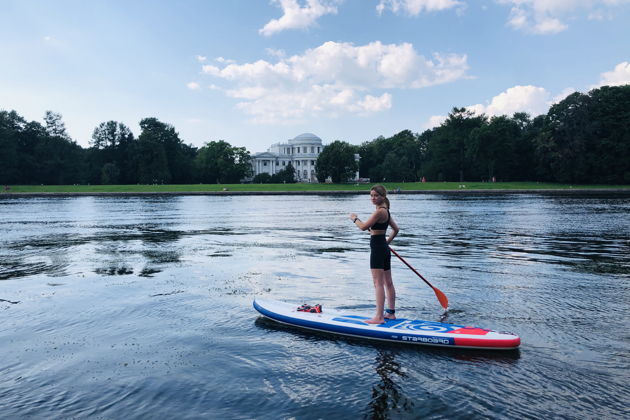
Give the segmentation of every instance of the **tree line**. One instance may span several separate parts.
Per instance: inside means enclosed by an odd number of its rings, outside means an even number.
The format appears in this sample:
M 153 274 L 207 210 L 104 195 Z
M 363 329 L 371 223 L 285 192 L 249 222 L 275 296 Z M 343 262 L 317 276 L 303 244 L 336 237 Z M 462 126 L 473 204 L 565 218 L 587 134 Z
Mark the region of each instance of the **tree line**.
M 35 121 L 28 122 L 14 111 L 0 111 L 0 184 L 132 184 L 237 183 L 251 174 L 250 155 L 243 147 L 234 147 L 225 141 L 212 141 L 199 148 L 184 143 L 174 127 L 155 118 L 145 118 L 140 121 L 141 133 L 136 139 L 130 129 L 122 123 L 114 121 L 103 122 L 94 129 L 89 148 L 83 148 L 69 137 L 60 114 L 48 111 L 44 117 L 45 125 Z
M 478 115 L 464 108 L 454 108 L 441 125 L 417 135 L 407 129 L 389 138 L 379 137 L 356 148 L 361 157 L 359 168 L 361 177 L 370 178 L 372 182 L 393 181 L 418 181 L 424 178 L 429 181 L 499 180 L 504 181 L 538 181 L 568 183 L 630 183 L 630 85 L 595 89 L 586 94 L 576 92 L 551 107 L 547 113 L 533 118 L 525 113 L 516 113 L 512 116 L 494 116 Z
M 357 146 L 338 140 L 325 147 L 316 163 L 318 179 L 322 182 L 329 177 L 335 182 L 344 182 L 353 176 L 358 168 L 361 177 L 368 178 L 373 182 L 430 181 L 538 181 L 568 183 L 630 183 L 630 85 L 594 89 L 586 94 L 576 92 L 551 107 L 546 114 L 533 117 L 525 113 L 490 117 L 476 114 L 464 108 L 454 108 L 441 125 L 418 134 L 406 129 L 388 138 L 381 136 Z M 47 111 L 43 123 L 26 120 L 15 112 L 0 110 L 0 184 L 96 184 L 237 183 L 252 176 L 250 154 L 244 147 L 235 147 L 223 140 L 209 142 L 199 148 L 184 143 L 174 127 L 155 118 L 146 118 L 140 121 L 141 134 L 136 138 L 128 127 L 117 121 L 104 122 L 95 127 L 89 148 L 82 148 L 68 135 L 60 114 Z M 280 174 L 257 176 L 252 182 L 276 183 L 295 182 L 294 168 L 288 165 Z M 356 152 L 361 156 L 358 166 L 353 156 Z

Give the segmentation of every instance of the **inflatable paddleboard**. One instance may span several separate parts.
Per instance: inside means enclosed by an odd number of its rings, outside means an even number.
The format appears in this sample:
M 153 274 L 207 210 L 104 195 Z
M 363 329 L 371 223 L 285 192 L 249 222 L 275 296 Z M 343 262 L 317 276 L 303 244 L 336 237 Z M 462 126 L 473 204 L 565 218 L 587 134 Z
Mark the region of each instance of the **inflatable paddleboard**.
M 475 327 L 456 325 L 429 321 L 404 319 L 388 320 L 383 324 L 374 325 L 365 323 L 371 317 L 360 315 L 340 312 L 328 309 L 324 307 L 321 313 L 302 312 L 297 310 L 299 305 L 272 300 L 256 299 L 253 303 L 254 308 L 265 317 L 280 323 L 306 329 L 368 339 L 410 344 L 460 348 L 504 350 L 516 349 L 520 344 L 520 338 L 514 334 Z

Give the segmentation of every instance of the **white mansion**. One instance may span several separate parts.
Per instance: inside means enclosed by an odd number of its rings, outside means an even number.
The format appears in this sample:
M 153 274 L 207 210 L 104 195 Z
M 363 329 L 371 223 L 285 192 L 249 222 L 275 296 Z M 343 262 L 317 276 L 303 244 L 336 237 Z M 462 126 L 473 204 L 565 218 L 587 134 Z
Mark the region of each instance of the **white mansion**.
M 285 169 L 290 162 L 295 170 L 295 177 L 298 182 L 317 182 L 316 171 L 316 161 L 325 146 L 323 146 L 321 138 L 311 133 L 303 133 L 284 143 L 278 143 L 272 144 L 266 152 L 256 153 L 252 155 L 253 176 L 263 173 L 267 173 L 273 175 Z M 355 159 L 359 161 L 359 155 L 355 153 Z M 354 179 L 358 179 L 358 170 Z

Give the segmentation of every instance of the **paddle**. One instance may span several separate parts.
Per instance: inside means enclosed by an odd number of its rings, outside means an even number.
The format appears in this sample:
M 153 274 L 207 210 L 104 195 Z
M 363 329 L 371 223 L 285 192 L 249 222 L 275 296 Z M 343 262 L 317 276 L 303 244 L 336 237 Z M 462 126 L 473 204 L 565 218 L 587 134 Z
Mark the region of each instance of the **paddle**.
M 432 288 L 436 296 L 442 307 L 446 310 L 448 309 L 448 299 L 446 295 L 441 291 L 435 287 L 428 281 L 419 273 L 406 261 L 395 251 L 389 246 L 390 251 L 395 255 L 417 275 L 429 286 Z

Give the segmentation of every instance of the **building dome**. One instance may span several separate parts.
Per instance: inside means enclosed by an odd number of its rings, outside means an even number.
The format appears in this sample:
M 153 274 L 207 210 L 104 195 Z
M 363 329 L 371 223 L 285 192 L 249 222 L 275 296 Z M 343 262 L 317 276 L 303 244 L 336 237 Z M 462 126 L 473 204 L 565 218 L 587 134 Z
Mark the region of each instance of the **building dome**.
M 317 136 L 311 133 L 303 133 L 290 140 L 289 139 L 289 144 L 322 144 L 322 139 Z

